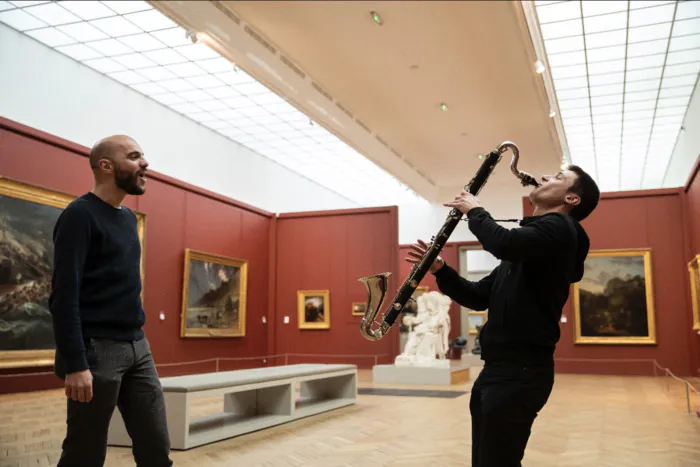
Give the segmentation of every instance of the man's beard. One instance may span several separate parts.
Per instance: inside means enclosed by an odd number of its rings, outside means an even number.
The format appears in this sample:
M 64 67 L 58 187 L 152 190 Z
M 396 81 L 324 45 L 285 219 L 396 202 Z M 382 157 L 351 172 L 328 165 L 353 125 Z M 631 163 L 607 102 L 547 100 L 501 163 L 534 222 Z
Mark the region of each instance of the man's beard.
M 115 182 L 116 186 L 124 191 L 128 194 L 133 195 L 142 195 L 145 191 L 145 187 L 139 186 L 138 181 L 138 171 L 132 174 L 117 170 L 115 173 Z

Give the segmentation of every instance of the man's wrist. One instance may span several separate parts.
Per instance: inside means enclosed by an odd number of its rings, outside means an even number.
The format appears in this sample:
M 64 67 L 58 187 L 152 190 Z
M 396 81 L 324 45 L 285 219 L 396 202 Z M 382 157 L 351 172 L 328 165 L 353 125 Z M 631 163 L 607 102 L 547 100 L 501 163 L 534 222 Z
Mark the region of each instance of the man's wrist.
M 469 210 L 466 215 L 468 217 L 478 213 L 478 212 L 486 210 L 482 207 L 484 206 L 475 206 L 470 209 Z

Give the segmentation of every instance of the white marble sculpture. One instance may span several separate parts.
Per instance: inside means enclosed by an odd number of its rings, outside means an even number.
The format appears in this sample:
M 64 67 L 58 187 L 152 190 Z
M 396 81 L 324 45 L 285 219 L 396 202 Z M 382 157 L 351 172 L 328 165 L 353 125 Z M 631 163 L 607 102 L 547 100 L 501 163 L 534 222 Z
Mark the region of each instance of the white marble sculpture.
M 395 365 L 404 366 L 449 367 L 450 363 L 446 358 L 449 342 L 450 323 L 449 310 L 451 303 L 451 298 L 434 291 L 420 295 L 417 299 L 417 316 L 403 315 L 403 324 L 409 327 L 409 335 L 404 350 L 395 360 Z

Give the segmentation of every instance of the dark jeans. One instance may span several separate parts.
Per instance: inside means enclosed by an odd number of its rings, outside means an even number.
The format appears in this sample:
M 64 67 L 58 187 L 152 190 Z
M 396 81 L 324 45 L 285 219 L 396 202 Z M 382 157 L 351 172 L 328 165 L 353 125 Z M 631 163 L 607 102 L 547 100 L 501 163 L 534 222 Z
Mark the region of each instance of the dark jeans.
M 57 467 L 94 467 L 103 466 L 106 456 L 109 423 L 116 406 L 120 411 L 127 430 L 132 440 L 132 452 L 137 465 L 141 467 L 160 467 L 174 465 L 169 458 L 170 444 L 167 428 L 163 393 L 147 339 L 136 341 L 115 341 L 91 338 L 86 344 L 87 359 L 93 378 L 93 399 L 87 403 L 75 401 L 69 398 L 67 402 L 67 433 L 62 445 L 62 454 Z M 63 379 L 65 375 L 60 357 L 56 357 L 56 374 Z
M 554 368 L 552 363 L 535 366 L 525 366 L 521 364 L 500 362 L 496 363 L 487 362 L 473 385 L 470 403 L 470 409 L 472 420 L 472 467 L 520 467 L 534 420 L 547 401 L 553 388 Z

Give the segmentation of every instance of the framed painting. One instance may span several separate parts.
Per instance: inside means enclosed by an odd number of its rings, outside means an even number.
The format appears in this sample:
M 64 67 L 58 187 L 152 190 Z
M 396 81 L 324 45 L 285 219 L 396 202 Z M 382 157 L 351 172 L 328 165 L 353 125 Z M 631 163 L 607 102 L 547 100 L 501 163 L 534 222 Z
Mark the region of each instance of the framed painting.
M 298 298 L 298 323 L 299 329 L 326 329 L 330 328 L 330 309 L 329 290 L 301 290 L 297 292 Z
M 245 337 L 248 262 L 245 260 L 186 249 L 184 261 L 184 276 L 181 321 L 181 337 L 219 338 L 224 337 Z
M 688 267 L 690 278 L 691 295 L 693 316 L 693 330 L 700 330 L 700 254 L 698 254 L 688 263 Z
M 486 323 L 487 317 L 487 311 L 477 311 L 479 312 L 472 311 L 468 311 L 469 327 L 469 334 L 474 335 L 478 334 L 477 326 L 482 326 Z
M 419 296 L 429 292 L 430 291 L 428 286 L 417 286 L 412 295 L 412 298 L 416 298 L 416 300 Z
M 367 307 L 367 303 L 363 302 L 353 302 L 351 306 L 352 314 L 352 316 L 364 316 L 366 312 Z
M 573 286 L 574 290 L 575 344 L 656 344 L 655 315 L 651 255 L 651 249 L 591 250 L 584 264 L 584 274 L 582 280 Z
M 63 210 L 76 196 L 0 176 L 0 368 L 10 368 L 52 366 L 54 362 L 55 348 L 52 317 L 48 306 L 53 268 L 53 231 L 56 221 Z M 142 284 L 144 279 L 145 235 L 145 217 L 143 213 L 135 212 L 138 220 L 137 228 L 142 251 L 141 260 L 141 270 Z

